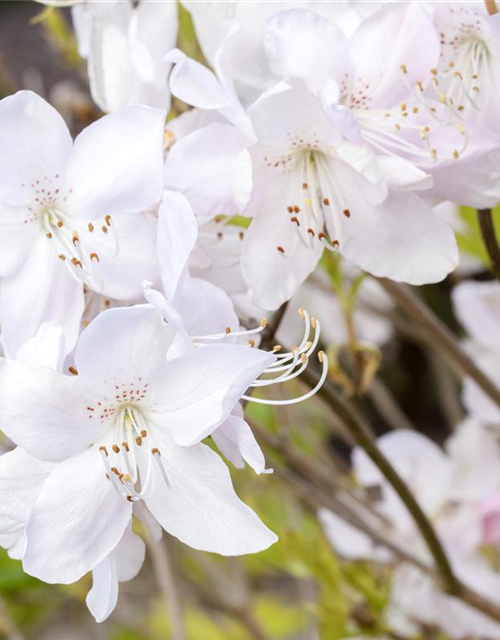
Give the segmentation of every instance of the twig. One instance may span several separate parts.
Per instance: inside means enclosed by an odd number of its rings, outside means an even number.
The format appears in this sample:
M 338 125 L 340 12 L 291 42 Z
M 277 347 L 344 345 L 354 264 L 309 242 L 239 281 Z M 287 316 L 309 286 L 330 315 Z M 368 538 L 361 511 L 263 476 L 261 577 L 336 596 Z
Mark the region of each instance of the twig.
M 419 324 L 421 329 L 425 330 L 434 347 L 442 351 L 452 360 L 462 373 L 473 379 L 476 384 L 500 407 L 500 390 L 494 383 L 475 363 L 462 349 L 454 335 L 442 321 L 435 316 L 432 312 L 408 286 L 399 284 L 386 279 L 380 279 L 379 282 L 397 303 L 399 307 L 411 316 L 415 322 Z
M 445 361 L 431 351 L 426 353 L 436 384 L 436 390 L 444 416 L 451 430 L 454 430 L 457 425 L 462 421 L 464 414 L 458 395 L 456 386 Z
M 396 430 L 401 429 L 415 429 L 415 427 L 403 411 L 388 388 L 378 379 L 374 378 L 368 390 L 368 394 L 376 408 L 385 421 L 391 428 Z
M 11 616 L 5 603 L 3 599 L 4 598 L 0 598 L 0 637 L 3 637 L 7 640 L 24 640 L 24 636 L 17 627 L 15 622 Z
M 478 209 L 477 212 L 478 221 L 483 241 L 490 260 L 491 270 L 496 278 L 500 281 L 500 248 L 497 241 L 492 213 L 492 209 Z
M 158 542 L 154 541 L 148 531 L 146 534 L 146 543 L 152 555 L 154 572 L 163 597 L 168 614 L 169 621 L 172 633 L 172 640 L 187 640 L 187 635 L 185 630 L 182 607 L 173 572 L 169 554 L 168 544 L 168 540 L 166 536 Z
M 347 403 L 334 388 L 331 382 L 327 380 L 318 393 L 329 406 L 342 420 L 353 436 L 395 491 L 412 517 L 424 540 L 434 561 L 441 585 L 445 592 L 458 598 L 495 620 L 500 622 L 500 607 L 484 598 L 465 585 L 455 576 L 447 556 L 430 522 L 405 482 L 378 448 L 370 435 L 365 423 L 357 411 Z M 302 379 L 313 387 L 317 384 L 320 375 L 309 367 L 303 372 Z
M 265 349 L 271 347 L 275 336 L 277 332 L 287 309 L 289 303 L 285 302 L 273 315 L 270 322 L 262 334 L 261 347 Z

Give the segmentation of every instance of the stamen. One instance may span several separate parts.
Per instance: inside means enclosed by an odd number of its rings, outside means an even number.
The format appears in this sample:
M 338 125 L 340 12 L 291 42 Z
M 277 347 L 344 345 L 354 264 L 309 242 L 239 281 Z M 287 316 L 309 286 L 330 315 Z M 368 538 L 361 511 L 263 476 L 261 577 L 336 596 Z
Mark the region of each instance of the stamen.
M 328 359 L 326 355 L 322 350 L 318 354 L 318 358 L 323 367 L 321 376 L 316 386 L 304 395 L 286 400 L 276 400 L 261 398 L 256 398 L 252 396 L 243 395 L 241 399 L 259 404 L 281 406 L 296 404 L 305 401 L 316 394 L 322 386 L 326 379 L 328 372 Z

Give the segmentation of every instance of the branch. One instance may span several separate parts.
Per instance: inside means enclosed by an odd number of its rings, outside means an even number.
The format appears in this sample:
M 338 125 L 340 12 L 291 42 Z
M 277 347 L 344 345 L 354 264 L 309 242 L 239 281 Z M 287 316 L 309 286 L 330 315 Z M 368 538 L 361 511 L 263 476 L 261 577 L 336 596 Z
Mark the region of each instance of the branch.
M 328 379 L 318 393 L 333 411 L 338 415 L 357 443 L 366 453 L 395 491 L 412 517 L 432 556 L 443 588 L 448 594 L 456 597 L 500 623 L 500 607 L 484 598 L 462 583 L 455 575 L 445 552 L 430 522 L 410 490 L 404 481 L 376 445 L 371 437 L 364 421 L 355 408 L 351 407 L 337 391 Z M 312 387 L 317 384 L 320 375 L 309 367 L 304 372 L 301 378 Z
M 268 325 L 262 334 L 261 348 L 266 349 L 271 347 L 274 340 L 275 335 L 277 332 L 287 309 L 289 303 L 285 302 L 280 308 L 275 311 Z
M 187 640 L 187 636 L 184 624 L 182 607 L 169 555 L 168 545 L 168 540 L 166 536 L 158 542 L 154 541 L 149 531 L 146 531 L 146 543 L 152 555 L 154 572 L 164 600 L 168 614 L 172 635 L 172 640 Z
M 491 263 L 491 270 L 496 278 L 500 281 L 500 248 L 497 241 L 492 213 L 492 209 L 478 209 L 477 212 L 478 221 L 483 241 Z
M 408 286 L 399 284 L 386 279 L 379 279 L 378 281 L 404 311 L 413 318 L 420 328 L 426 331 L 428 339 L 432 341 L 434 348 L 443 351 L 462 373 L 470 378 L 500 407 L 500 390 L 496 385 L 475 363 L 462 349 L 457 339 L 444 323 L 438 318 L 434 314 Z

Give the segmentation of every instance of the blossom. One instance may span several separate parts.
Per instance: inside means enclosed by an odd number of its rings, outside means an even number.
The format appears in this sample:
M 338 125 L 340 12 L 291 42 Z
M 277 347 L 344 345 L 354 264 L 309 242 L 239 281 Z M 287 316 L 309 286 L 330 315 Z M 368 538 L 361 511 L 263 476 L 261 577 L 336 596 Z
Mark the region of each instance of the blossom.
M 337 250 L 353 264 L 376 275 L 417 284 L 440 280 L 457 265 L 458 254 L 452 230 L 439 220 L 422 200 L 402 183 L 398 188 L 392 188 L 383 166 L 375 155 L 365 147 L 355 145 L 340 138 L 338 130 L 327 118 L 317 97 L 299 80 L 277 86 L 275 90 L 263 95 L 249 110 L 259 143 L 252 151 L 256 169 L 254 197 L 244 213 L 254 217 L 244 240 L 242 259 L 244 275 L 256 301 L 266 308 L 275 308 L 291 297 L 301 283 L 314 269 L 324 249 Z M 420 179 L 418 170 L 410 169 L 405 178 L 407 186 Z
M 3 341 L 8 352 L 15 353 L 21 344 L 33 336 L 42 322 L 55 321 L 64 326 L 68 351 L 75 345 L 83 308 L 83 285 L 118 299 L 133 299 L 141 295 L 141 282 L 144 277 L 154 280 L 157 276 L 154 258 L 155 220 L 148 212 L 160 200 L 163 183 L 162 147 L 164 111 L 142 107 L 132 107 L 103 118 L 90 126 L 78 136 L 73 144 L 66 126 L 55 110 L 32 92 L 23 91 L 0 102 L 0 141 L 3 148 L 9 150 L 0 157 L 0 273 L 2 280 L 0 299 L 0 317 Z
M 88 71 L 92 96 L 97 105 L 105 112 L 111 112 L 137 103 L 168 110 L 170 106 L 170 95 L 167 81 L 169 65 L 164 62 L 164 55 L 175 46 L 178 27 L 177 7 L 175 2 L 155 2 L 141 1 L 135 7 L 130 0 L 117 0 L 105 3 L 89 1 L 73 3 L 72 14 L 80 55 L 88 61 Z
M 277 539 L 235 495 L 226 466 L 201 440 L 212 433 L 227 417 L 248 385 L 274 360 L 274 356 L 238 345 L 210 345 L 170 361 L 166 358 L 177 332 L 164 324 L 155 309 L 141 307 L 106 310 L 83 331 L 74 356 L 79 376 L 65 376 L 46 368 L 34 368 L 9 360 L 0 361 L 0 425 L 13 442 L 41 460 L 59 463 L 49 475 L 31 509 L 26 526 L 26 549 L 22 559 L 26 571 L 48 582 L 71 583 L 94 568 L 116 548 L 130 522 L 134 506 L 140 500 L 167 531 L 193 547 L 229 555 L 255 552 L 269 546 Z

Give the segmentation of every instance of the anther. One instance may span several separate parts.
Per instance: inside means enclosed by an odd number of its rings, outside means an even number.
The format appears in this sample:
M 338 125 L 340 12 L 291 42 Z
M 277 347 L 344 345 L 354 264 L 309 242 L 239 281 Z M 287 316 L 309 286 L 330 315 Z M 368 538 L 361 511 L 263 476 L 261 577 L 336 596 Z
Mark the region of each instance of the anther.
M 296 224 L 298 226 L 296 227 L 300 227 L 300 222 L 296 216 L 294 216 L 290 218 L 290 221 Z
M 48 232 L 47 231 L 46 236 L 47 238 L 51 239 L 52 237 L 52 233 Z
M 142 442 L 142 437 L 138 436 L 135 439 L 136 444 L 139 446 L 141 446 Z
M 90 254 L 90 258 L 92 262 L 93 261 L 100 262 L 100 261 L 99 257 L 97 253 L 94 252 Z
M 111 467 L 111 471 L 116 475 L 119 477 L 121 475 L 119 471 L 116 467 Z
M 66 260 L 66 256 L 63 254 L 59 254 L 58 256 L 62 261 Z
M 74 256 L 71 260 L 71 263 L 75 266 L 79 266 L 77 267 L 83 268 L 82 265 L 82 263 L 75 257 Z
M 349 209 L 345 209 L 344 208 L 343 213 L 347 218 L 349 218 L 351 214 Z
M 146 438 L 148 434 L 147 435 L 147 431 L 143 429 L 144 430 L 141 430 L 140 434 L 142 438 Z
M 313 229 L 309 227 L 307 231 L 310 236 L 311 234 L 311 237 L 315 237 L 315 233 Z
M 282 350 L 283 347 L 281 345 L 277 344 L 272 348 L 272 352 L 275 353 L 276 353 Z
M 105 220 L 106 224 L 108 227 L 111 226 L 111 217 L 109 214 L 105 216 Z
M 106 234 L 108 232 L 108 228 L 106 226 L 102 226 L 102 231 Z
M 290 212 L 290 214 L 293 213 L 294 209 L 293 210 L 293 206 L 287 206 L 287 210 L 289 214 Z
M 106 447 L 104 446 L 100 446 L 99 449 L 99 451 L 102 451 L 105 455 L 107 458 L 108 456 L 109 455 Z
M 118 445 L 116 444 L 115 443 L 112 447 L 112 448 L 115 453 L 119 453 L 120 451 L 120 449 Z
M 63 222 L 64 221 L 60 220 L 57 222 L 57 226 L 60 228 L 64 227 L 63 226 Z
M 401 71 L 405 74 L 409 73 L 408 72 L 407 68 L 405 64 L 402 64 L 400 67 Z
M 255 340 L 251 339 L 248 342 L 249 346 L 253 348 L 255 345 Z
M 160 456 L 161 456 L 161 454 L 158 448 L 152 448 L 151 452 L 154 456 L 156 454 Z
M 79 244 L 79 239 L 76 233 L 74 233 L 72 239 L 73 244 L 75 247 L 78 242 Z
M 308 185 L 307 183 L 304 183 L 303 182 L 302 187 L 304 190 L 308 189 Z
M 285 252 L 284 248 L 281 246 L 277 246 L 277 251 L 282 254 L 286 253 Z
M 94 225 L 92 223 L 88 223 L 88 228 L 89 232 L 93 232 L 94 230 Z
M 122 442 L 122 446 L 127 453 L 131 450 L 130 449 L 128 442 Z
M 328 198 L 323 198 L 323 203 L 325 206 L 329 206 L 330 203 Z
M 78 370 L 74 367 L 69 365 L 68 370 L 72 375 L 79 375 L 78 372 Z
M 225 332 L 227 335 L 231 333 L 231 329 L 229 326 L 225 328 Z
M 293 208 L 293 212 L 295 213 L 299 213 L 300 211 L 300 209 L 296 204 Z
M 267 327 L 268 323 L 268 319 L 264 317 L 264 318 L 261 319 L 259 325 L 263 328 Z

